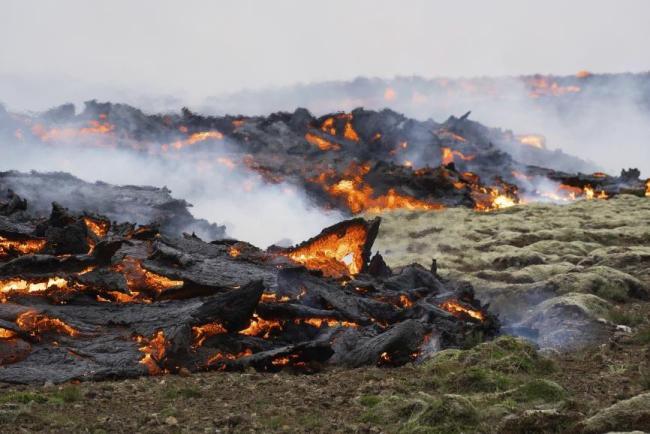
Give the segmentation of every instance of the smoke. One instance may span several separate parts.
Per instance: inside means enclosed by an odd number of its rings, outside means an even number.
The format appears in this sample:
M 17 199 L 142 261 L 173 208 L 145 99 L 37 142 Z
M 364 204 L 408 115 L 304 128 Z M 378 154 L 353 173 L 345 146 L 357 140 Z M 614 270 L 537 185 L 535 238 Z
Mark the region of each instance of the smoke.
M 0 170 L 39 171 L 43 172 L 62 171 L 70 173 L 88 182 L 102 181 L 118 185 L 148 185 L 169 188 L 175 198 L 184 199 L 194 205 L 189 211 L 197 218 L 204 218 L 210 222 L 225 224 L 228 236 L 263 247 L 288 238 L 295 244 L 316 234 L 323 228 L 341 219 L 340 215 L 334 212 L 327 212 L 311 206 L 308 200 L 299 189 L 288 184 L 268 185 L 256 174 L 238 166 L 228 151 L 228 143 L 219 143 L 223 152 L 210 155 L 209 160 L 198 153 L 184 153 L 181 160 L 178 154 L 160 155 L 137 154 L 125 149 L 98 147 L 99 143 L 93 143 L 84 137 L 84 142 L 79 144 L 50 146 L 40 144 L 0 142 Z
M 612 174 L 618 174 L 622 168 L 638 167 L 646 177 L 650 174 L 650 74 L 613 74 L 609 75 L 595 75 L 580 79 L 574 76 L 557 77 L 546 76 L 548 86 L 538 98 L 531 97 L 530 81 L 535 77 L 507 77 L 462 79 L 399 77 L 392 79 L 360 78 L 350 81 L 334 81 L 253 91 L 245 91 L 207 98 L 199 108 L 201 112 L 217 114 L 236 113 L 251 115 L 305 107 L 317 115 L 338 111 L 349 111 L 360 106 L 370 109 L 390 108 L 409 117 L 424 120 L 431 118 L 441 123 L 451 115 L 460 115 L 471 110 L 471 119 L 486 125 L 510 130 L 517 134 L 542 134 L 546 139 L 547 152 L 531 150 L 524 146 L 505 149 L 517 160 L 525 164 L 540 165 L 566 171 L 584 171 L 597 168 Z M 577 87 L 579 91 L 556 95 L 569 86 Z M 553 83 L 557 83 L 558 89 L 552 89 Z

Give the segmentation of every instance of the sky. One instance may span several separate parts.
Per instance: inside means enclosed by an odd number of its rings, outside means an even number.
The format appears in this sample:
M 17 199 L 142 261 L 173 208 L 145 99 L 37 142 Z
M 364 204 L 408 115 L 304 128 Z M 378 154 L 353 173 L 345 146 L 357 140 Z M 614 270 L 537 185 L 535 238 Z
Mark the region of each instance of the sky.
M 12 107 L 38 109 L 56 99 L 86 98 L 90 92 L 101 97 L 108 88 L 113 92 L 169 95 L 186 101 L 235 91 L 363 76 L 390 77 L 397 75 L 446 76 L 477 76 L 540 73 L 572 74 L 581 69 L 597 72 L 650 71 L 649 41 L 650 0 L 598 0 L 546 1 L 509 0 L 477 1 L 361 0 L 329 0 L 325 2 L 306 0 L 248 0 L 224 1 L 112 0 L 108 2 L 81 0 L 1 0 L 0 13 L 0 99 Z

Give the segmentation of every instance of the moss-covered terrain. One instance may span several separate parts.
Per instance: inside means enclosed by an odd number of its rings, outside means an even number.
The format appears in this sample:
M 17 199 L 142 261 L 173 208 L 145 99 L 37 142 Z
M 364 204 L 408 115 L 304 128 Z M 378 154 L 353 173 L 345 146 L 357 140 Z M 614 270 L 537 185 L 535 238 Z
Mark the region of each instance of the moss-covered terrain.
M 164 376 L 106 382 L 32 386 L 0 385 L 0 432 L 252 432 L 437 433 L 476 432 L 493 433 L 650 431 L 650 304 L 647 300 L 650 254 L 650 199 L 622 197 L 607 201 L 582 202 L 566 206 L 528 206 L 482 215 L 464 209 L 432 213 L 397 213 L 385 216 L 377 245 L 391 266 L 437 259 L 439 274 L 468 280 L 516 332 L 541 324 L 535 343 L 509 335 L 468 348 L 443 350 L 421 364 L 396 368 L 326 369 L 313 375 L 285 372 L 276 374 L 215 372 L 184 376 Z

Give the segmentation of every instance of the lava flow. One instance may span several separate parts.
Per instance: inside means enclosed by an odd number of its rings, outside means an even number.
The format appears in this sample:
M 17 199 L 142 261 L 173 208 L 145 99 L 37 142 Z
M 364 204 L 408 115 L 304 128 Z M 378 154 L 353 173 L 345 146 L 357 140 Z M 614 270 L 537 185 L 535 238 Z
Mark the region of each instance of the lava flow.
M 455 299 L 451 299 L 441 303 L 440 307 L 456 316 L 460 316 L 467 315 L 477 320 L 481 321 L 485 321 L 485 314 L 479 310 L 468 308 Z

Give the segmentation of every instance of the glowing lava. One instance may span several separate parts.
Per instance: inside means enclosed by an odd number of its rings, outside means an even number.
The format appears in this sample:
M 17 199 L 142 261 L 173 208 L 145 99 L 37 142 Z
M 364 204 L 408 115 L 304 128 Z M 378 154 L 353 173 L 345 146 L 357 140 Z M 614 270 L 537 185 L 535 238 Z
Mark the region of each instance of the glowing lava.
M 481 321 L 485 320 L 485 315 L 481 311 L 468 308 L 459 303 L 459 300 L 451 299 L 444 302 L 440 305 L 441 308 L 451 313 L 455 316 L 461 316 L 466 315 Z

